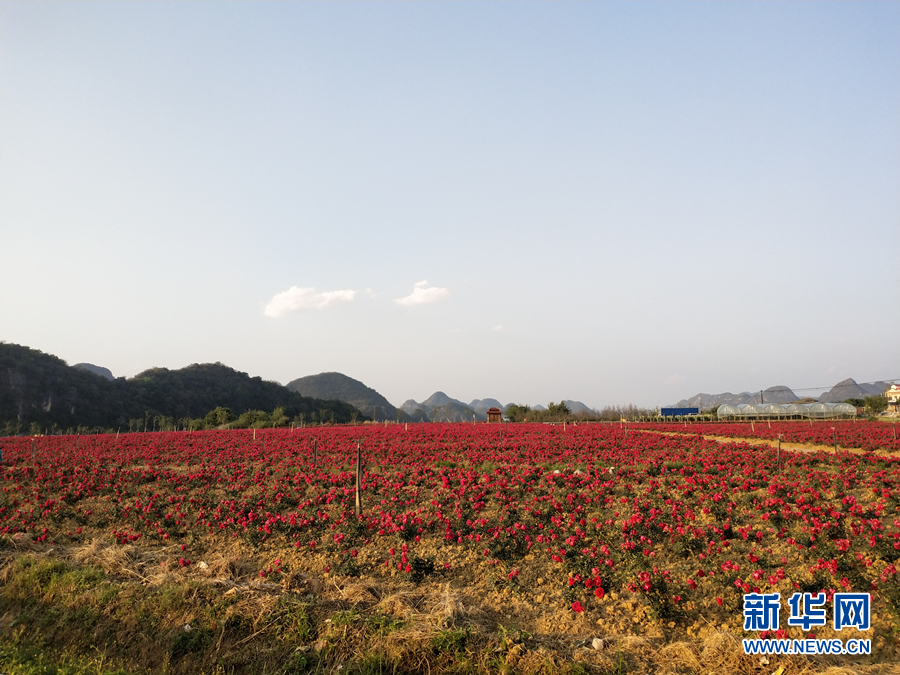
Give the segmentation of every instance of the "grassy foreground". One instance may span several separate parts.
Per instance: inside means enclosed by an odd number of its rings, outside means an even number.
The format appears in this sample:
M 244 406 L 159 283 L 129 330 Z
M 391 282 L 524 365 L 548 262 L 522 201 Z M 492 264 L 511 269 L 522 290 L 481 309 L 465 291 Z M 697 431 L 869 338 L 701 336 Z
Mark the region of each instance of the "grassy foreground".
M 872 452 L 793 452 L 678 433 L 640 433 L 617 427 L 425 425 L 363 429 L 321 428 L 310 434 L 277 430 L 255 440 L 249 433 L 217 432 L 12 440 L 6 447 L 0 494 L 0 673 L 260 674 L 265 673 L 523 673 L 695 673 L 872 675 L 897 671 L 900 646 L 900 459 Z M 788 625 L 774 635 L 744 630 L 743 594 L 822 591 L 871 591 L 871 627 L 838 631 L 827 622 L 814 632 Z M 741 637 L 800 639 L 871 638 L 871 654 L 799 657 L 744 655 Z M 359 472 L 361 507 L 354 506 L 356 476 L 349 462 L 362 445 L 367 451 Z M 870 439 L 884 428 L 848 427 L 844 435 Z
M 210 551 L 204 568 L 179 566 L 177 548 L 137 548 L 95 538 L 91 543 L 66 549 L 3 539 L 1 571 L 2 599 L 0 671 L 7 674 L 111 675 L 116 674 L 241 674 L 360 673 L 512 673 L 556 675 L 586 673 L 768 673 L 781 664 L 787 673 L 888 673 L 892 665 L 855 665 L 851 671 L 834 662 L 772 656 L 772 668 L 740 653 L 738 635 L 715 629 L 698 642 L 674 642 L 652 636 L 604 636 L 595 642 L 587 625 L 583 635 L 534 635 L 516 627 L 515 617 L 504 618 L 479 607 L 475 597 L 439 578 L 393 584 L 330 573 L 322 578 L 282 573 L 280 585 L 258 575 L 264 563 L 249 552 L 216 556 Z
M 115 673 L 361 673 L 478 672 L 579 673 L 587 671 L 575 662 L 566 663 L 550 650 L 538 647 L 526 657 L 530 635 L 504 629 L 488 634 L 458 619 L 453 592 L 432 584 L 380 597 L 378 590 L 363 583 L 347 583 L 332 576 L 327 592 L 320 580 L 297 575 L 278 585 L 260 581 L 252 560 L 215 560 L 212 574 L 199 579 L 178 568 L 162 572 L 169 550 L 140 550 L 96 541 L 71 552 L 58 549 L 5 550 L 1 570 L 4 644 L 0 648 L 0 667 L 6 673 L 53 673 L 105 675 Z

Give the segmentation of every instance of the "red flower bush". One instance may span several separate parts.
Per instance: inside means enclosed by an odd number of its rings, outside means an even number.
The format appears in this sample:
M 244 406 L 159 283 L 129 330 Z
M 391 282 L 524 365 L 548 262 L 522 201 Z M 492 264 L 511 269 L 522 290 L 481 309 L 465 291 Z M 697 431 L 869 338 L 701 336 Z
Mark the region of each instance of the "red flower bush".
M 654 432 L 672 425 L 506 425 L 501 429 L 493 425 L 427 424 L 256 431 L 210 431 L 79 437 L 47 437 L 31 438 L 5 438 L 0 499 L 0 534 L 50 543 L 74 542 L 103 531 L 121 544 L 177 544 L 182 547 L 198 538 L 238 539 L 333 555 L 342 561 L 333 568 L 352 570 L 366 551 L 374 551 L 385 574 L 443 574 L 450 564 L 429 559 L 436 551 L 476 551 L 497 573 L 499 583 L 527 587 L 524 558 L 542 566 L 575 612 L 590 611 L 612 592 L 637 594 L 660 615 L 677 615 L 703 603 L 733 608 L 743 593 L 823 589 L 869 591 L 894 584 L 900 549 L 900 462 L 895 457 L 845 453 L 831 454 L 782 452 L 780 464 L 772 447 L 704 440 L 702 434 L 746 433 L 747 425 L 692 424 L 690 434 L 666 435 Z M 834 423 L 841 446 L 893 448 L 878 424 Z M 819 442 L 820 427 L 803 423 L 772 423 L 771 433 Z M 362 514 L 355 512 L 355 448 L 361 438 L 365 463 L 361 471 Z M 262 575 L 281 573 L 278 559 Z M 757 436 L 770 433 L 767 424 L 756 424 Z

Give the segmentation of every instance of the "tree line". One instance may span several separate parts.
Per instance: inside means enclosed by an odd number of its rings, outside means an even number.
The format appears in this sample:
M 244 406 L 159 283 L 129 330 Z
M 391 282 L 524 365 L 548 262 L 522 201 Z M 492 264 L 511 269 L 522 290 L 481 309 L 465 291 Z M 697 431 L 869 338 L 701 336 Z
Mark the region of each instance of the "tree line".
M 221 364 L 196 364 L 180 369 L 153 368 L 128 379 L 120 378 L 110 381 L 94 373 L 69 366 L 61 359 L 24 346 L 0 343 L 0 431 L 7 435 L 26 433 L 81 433 L 115 430 L 143 431 L 198 427 L 210 412 L 220 407 L 232 411 L 235 419 L 228 424 L 276 426 L 293 423 L 348 423 L 369 419 L 350 404 L 304 396 L 277 383 L 250 376 Z
M 607 421 L 632 420 L 654 417 L 658 414 L 654 409 L 643 408 L 630 404 L 622 406 L 616 405 L 606 406 L 599 411 L 585 410 L 573 413 L 563 401 L 558 403 L 550 402 L 545 409 L 536 409 L 526 405 L 512 404 L 508 406 L 504 414 L 512 422 L 534 422 L 538 423 L 549 422 Z

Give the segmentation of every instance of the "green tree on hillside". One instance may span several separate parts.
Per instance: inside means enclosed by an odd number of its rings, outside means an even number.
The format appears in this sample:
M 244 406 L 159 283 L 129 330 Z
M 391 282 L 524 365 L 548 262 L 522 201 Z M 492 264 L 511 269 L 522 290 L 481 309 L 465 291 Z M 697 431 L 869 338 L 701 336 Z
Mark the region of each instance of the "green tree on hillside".
M 877 415 L 887 409 L 888 405 L 887 397 L 881 396 L 869 396 L 864 399 L 864 406 L 867 414 L 873 416 Z
M 562 417 L 567 416 L 571 414 L 570 410 L 563 400 L 559 402 L 561 403 L 555 404 L 551 401 L 548 405 L 548 413 L 553 416 L 558 416 Z
M 506 409 L 505 414 L 511 422 L 524 422 L 532 411 L 528 405 L 511 404 Z
M 207 413 L 203 421 L 205 426 L 210 427 L 216 427 L 223 426 L 235 420 L 235 417 L 229 408 L 219 406 Z
M 276 407 L 272 413 L 270 419 L 271 425 L 274 427 L 282 427 L 287 426 L 290 422 L 290 418 L 286 415 L 283 407 Z
M 270 417 L 265 411 L 259 410 L 248 410 L 241 414 L 236 421 L 231 424 L 232 428 L 262 428 L 270 425 Z

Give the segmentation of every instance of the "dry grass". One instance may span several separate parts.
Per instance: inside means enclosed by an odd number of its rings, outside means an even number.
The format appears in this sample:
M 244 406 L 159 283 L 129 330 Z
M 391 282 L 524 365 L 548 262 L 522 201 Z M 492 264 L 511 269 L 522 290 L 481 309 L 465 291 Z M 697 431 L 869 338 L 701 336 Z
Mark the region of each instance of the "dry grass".
M 664 646 L 656 652 L 655 656 L 665 665 L 677 672 L 680 669 L 685 668 L 692 672 L 698 672 L 703 668 L 702 663 L 698 656 L 695 646 L 684 642 L 676 642 Z
M 706 440 L 710 440 L 722 443 L 741 443 L 759 446 L 764 445 L 774 450 L 779 446 L 776 440 L 754 437 L 737 437 L 710 435 L 701 435 Z M 782 441 L 780 450 L 805 453 L 819 453 L 834 454 L 834 444 L 828 445 L 806 444 L 786 441 Z M 871 454 L 887 456 L 895 456 L 900 453 L 879 449 L 871 452 L 860 448 L 851 448 L 838 445 L 840 452 L 847 452 L 854 454 L 867 455 Z M 687 436 L 696 437 L 697 434 L 684 432 L 643 429 L 635 429 L 636 432 L 673 436 Z
M 122 546 L 104 541 L 95 537 L 89 544 L 77 547 L 71 550 L 70 555 L 71 559 L 80 565 L 91 565 L 101 568 L 108 574 L 120 577 L 135 577 L 147 583 L 148 579 L 143 573 L 146 566 L 146 553 L 142 555 L 134 546 L 126 545 Z
M 16 551 L 20 551 L 24 552 L 31 551 L 43 550 L 47 549 L 46 545 L 34 542 L 32 539 L 23 533 L 19 532 L 11 536 L 4 536 L 3 539 Z
M 588 672 L 723 673 L 767 675 L 785 664 L 785 674 L 880 675 L 900 672 L 896 664 L 844 667 L 839 659 L 807 659 L 769 656 L 771 663 L 762 667 L 758 657 L 744 656 L 739 638 L 726 630 L 709 630 L 702 639 L 664 638 L 662 633 L 638 635 L 601 630 L 583 618 L 548 604 L 531 624 L 523 623 L 524 600 L 511 596 L 501 614 L 496 599 L 480 587 L 429 579 L 419 585 L 393 578 L 319 576 L 294 566 L 275 583 L 258 576 L 267 559 L 238 548 L 208 548 L 201 557 L 205 565 L 177 566 L 181 551 L 177 546 L 153 548 L 118 544 L 100 537 L 70 549 L 35 544 L 5 547 L 0 577 L 4 587 L 15 580 L 17 558 L 29 557 L 39 562 L 63 561 L 73 567 L 102 569 L 108 576 L 103 588 L 117 588 L 123 598 L 113 619 L 100 617 L 91 645 L 101 639 L 121 646 L 120 657 L 160 666 L 166 658 L 171 673 L 199 672 L 224 658 L 237 665 L 246 655 L 295 649 L 286 640 L 284 621 L 296 607 L 308 613 L 308 637 L 295 648 L 311 662 L 332 669 L 341 664 L 370 662 L 375 657 L 406 672 L 448 672 L 550 674 L 563 672 L 575 662 Z M 189 621 L 211 632 L 200 653 L 174 658 L 168 645 L 179 638 L 178 630 Z M 178 598 L 178 603 L 160 612 L 150 628 L 140 616 L 122 615 L 130 603 L 144 613 L 160 594 Z M 53 599 L 71 609 L 93 601 L 103 589 L 96 589 L 79 597 Z M 6 610 L 0 630 L 8 630 L 17 604 L 4 597 Z M 592 648 L 592 637 L 604 638 L 600 649 Z M 241 665 L 235 674 L 255 672 Z M 451 649 L 455 639 L 466 646 Z M 212 614 L 210 602 L 221 604 Z M 74 637 L 70 646 L 79 648 Z
M 442 622 L 453 624 L 460 620 L 466 613 L 466 609 L 459 593 L 455 591 L 451 590 L 451 585 L 448 583 L 444 585 L 443 591 L 432 601 L 431 613 L 438 616 Z

